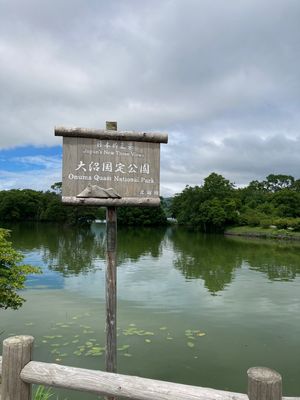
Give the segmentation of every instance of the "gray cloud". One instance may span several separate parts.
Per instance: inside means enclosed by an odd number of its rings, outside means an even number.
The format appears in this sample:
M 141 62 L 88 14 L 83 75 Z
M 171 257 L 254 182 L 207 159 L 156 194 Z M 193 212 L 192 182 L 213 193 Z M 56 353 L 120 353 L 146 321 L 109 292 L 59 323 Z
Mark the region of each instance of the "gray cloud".
M 218 172 L 240 185 L 273 172 L 289 173 L 298 176 L 299 155 L 300 53 L 300 4 L 298 0 L 248 0 L 237 2 L 199 0 L 125 1 L 74 0 L 64 1 L 0 1 L 0 146 L 4 148 L 27 144 L 50 145 L 62 142 L 52 134 L 54 125 L 103 127 L 105 120 L 117 120 L 122 129 L 147 129 L 169 131 L 170 143 L 162 149 L 162 187 L 166 194 L 181 190 L 185 184 L 198 184 L 212 171 Z

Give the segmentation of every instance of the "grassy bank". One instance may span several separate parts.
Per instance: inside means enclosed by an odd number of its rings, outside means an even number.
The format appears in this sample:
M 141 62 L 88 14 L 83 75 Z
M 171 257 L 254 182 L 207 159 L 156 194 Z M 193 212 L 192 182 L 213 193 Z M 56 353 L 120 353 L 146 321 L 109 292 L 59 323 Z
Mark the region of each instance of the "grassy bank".
M 281 239 L 300 240 L 300 232 L 295 232 L 287 229 L 267 228 L 258 227 L 244 226 L 240 226 L 236 227 L 230 228 L 225 231 L 225 235 L 241 236 L 245 237 L 249 237 L 268 238 Z

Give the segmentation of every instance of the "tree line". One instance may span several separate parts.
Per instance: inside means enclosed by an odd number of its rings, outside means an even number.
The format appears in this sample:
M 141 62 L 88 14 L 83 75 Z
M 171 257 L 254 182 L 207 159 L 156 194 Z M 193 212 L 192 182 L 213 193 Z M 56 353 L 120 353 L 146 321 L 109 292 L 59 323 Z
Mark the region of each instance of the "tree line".
M 269 174 L 264 181 L 251 181 L 248 186 L 238 189 L 231 181 L 216 173 L 211 173 L 201 186 L 186 186 L 182 192 L 177 194 L 172 198 L 162 199 L 161 206 L 153 208 L 129 207 L 122 207 L 118 209 L 118 224 L 123 225 L 155 226 L 167 224 L 167 217 L 171 216 L 177 219 L 178 224 L 190 226 L 204 232 L 221 232 L 230 226 L 240 226 L 244 225 L 265 227 L 274 226 L 281 228 L 300 231 L 300 179 L 295 179 L 292 175 L 276 174 Z M 78 206 L 67 206 L 61 202 L 61 181 L 51 186 L 51 190 L 45 192 L 28 189 L 16 189 L 0 191 L 0 221 L 43 221 L 78 224 L 97 219 L 105 219 L 105 208 Z
M 105 219 L 105 209 L 98 207 L 76 206 L 67 206 L 61 202 L 61 182 L 57 182 L 51 186 L 51 190 L 45 192 L 28 189 L 16 189 L 0 191 L 0 221 L 31 221 L 54 222 L 66 223 L 74 225 L 97 219 L 101 220 Z M 149 208 L 127 207 L 123 207 L 118 210 L 118 223 L 122 225 L 139 225 L 144 226 L 161 225 L 166 224 L 166 217 L 162 207 Z
M 300 179 L 296 179 L 292 176 L 280 174 L 269 174 L 264 181 L 252 181 L 247 187 L 241 188 L 236 188 L 234 184 L 222 176 L 216 173 L 212 173 L 205 178 L 203 186 L 186 186 L 184 190 L 173 198 L 171 209 L 173 215 L 177 220 L 179 224 L 191 226 L 203 232 L 221 232 L 230 226 L 239 226 L 244 225 L 265 227 L 269 227 L 273 225 L 279 228 L 286 228 L 300 232 Z

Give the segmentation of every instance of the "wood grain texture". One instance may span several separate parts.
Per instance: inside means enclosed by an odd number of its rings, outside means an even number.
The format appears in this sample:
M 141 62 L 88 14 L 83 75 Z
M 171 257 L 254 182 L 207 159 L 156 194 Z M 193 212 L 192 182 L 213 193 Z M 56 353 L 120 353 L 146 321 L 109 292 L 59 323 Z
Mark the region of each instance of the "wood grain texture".
M 101 395 L 119 397 L 136 400 L 240 400 L 248 400 L 247 395 L 191 386 L 154 380 L 137 377 L 98 371 L 95 371 L 38 362 L 30 362 L 23 370 L 21 374 L 22 379 L 27 382 L 83 391 Z
M 125 131 L 121 131 L 98 129 L 94 129 L 75 127 L 68 127 L 56 126 L 55 129 L 55 136 L 72 137 L 76 137 L 91 138 L 109 140 L 136 141 L 145 142 L 164 143 L 168 143 L 168 136 L 166 133 L 148 132 Z
M 160 143 L 125 142 L 118 142 L 114 140 L 101 141 L 89 138 L 83 138 L 77 137 L 73 138 L 65 137 L 63 140 L 63 163 L 62 196 L 76 196 L 84 190 L 88 184 L 96 185 L 104 189 L 114 189 L 122 198 L 127 197 L 150 197 L 155 198 L 159 197 L 160 175 Z
M 128 206 L 151 207 L 158 207 L 160 204 L 160 198 L 123 198 L 119 199 L 105 198 L 78 198 L 74 196 L 62 196 L 62 202 L 69 205 L 97 206 L 102 206 L 106 207 L 111 206 L 115 207 Z
M 31 386 L 20 379 L 20 373 L 25 365 L 31 360 L 32 349 L 34 338 L 31 336 L 17 336 L 8 338 L 3 341 L 2 375 L 1 394 L 1 400 L 31 400 Z
M 32 361 L 21 371 L 21 378 L 30 383 L 43 384 L 47 384 L 54 387 L 58 387 L 57 383 L 61 384 L 59 387 L 89 391 L 111 395 L 113 391 L 119 390 L 117 384 L 123 385 L 123 391 L 129 392 L 135 388 L 127 388 L 127 375 L 110 374 L 99 371 L 92 371 L 53 364 Z M 187 394 L 186 399 L 199 400 L 248 400 L 248 395 L 242 394 L 186 385 L 177 384 L 142 378 L 129 376 L 129 383 L 133 381 L 141 387 L 143 383 L 146 388 L 149 386 L 147 384 L 150 380 L 149 392 L 153 385 L 157 385 L 155 391 L 147 394 L 142 394 L 143 398 L 155 400 L 160 400 L 162 397 L 156 397 L 156 392 L 159 392 L 161 388 L 160 384 L 169 386 L 170 394 L 170 398 L 166 393 L 163 397 L 163 400 L 173 400 L 172 394 L 179 388 L 179 394 L 183 391 Z M 300 400 L 300 397 L 283 397 L 282 400 Z M 2 358 L 0 355 L 0 377 L 2 373 Z M 76 384 L 81 387 L 74 387 L 74 379 L 77 380 Z M 93 382 L 92 388 L 89 388 L 89 381 Z M 173 398 L 176 400 L 178 396 Z M 138 397 L 131 397 L 136 399 Z
M 247 370 L 248 378 L 248 394 L 249 400 L 282 400 L 282 379 L 280 374 L 274 370 L 264 367 L 254 367 Z
M 106 342 L 105 363 L 107 372 L 117 372 L 117 292 L 117 288 L 116 284 L 117 280 L 117 272 L 116 268 L 117 256 L 117 207 L 107 207 L 106 212 L 106 239 L 107 237 L 106 245 L 106 258 L 107 262 L 106 269 Z M 106 130 L 111 129 L 115 131 L 117 130 L 117 122 L 112 122 L 106 121 Z M 117 400 L 111 396 L 106 396 L 105 400 Z
M 72 189 L 75 185 L 76 194 L 78 194 L 78 183 L 79 182 L 75 181 L 70 182 L 68 179 L 69 169 L 69 165 L 75 165 L 77 161 L 77 151 L 78 139 L 71 138 L 65 137 L 67 138 L 63 138 L 63 152 L 62 175 L 62 183 L 63 181 L 62 190 L 62 195 L 63 197 L 65 193 L 69 193 Z
M 107 247 L 106 258 L 107 262 L 106 269 L 106 345 L 105 362 L 107 372 L 116 372 L 117 368 L 117 272 L 116 268 L 117 252 L 117 209 L 114 207 L 108 207 L 106 213 L 106 229 Z

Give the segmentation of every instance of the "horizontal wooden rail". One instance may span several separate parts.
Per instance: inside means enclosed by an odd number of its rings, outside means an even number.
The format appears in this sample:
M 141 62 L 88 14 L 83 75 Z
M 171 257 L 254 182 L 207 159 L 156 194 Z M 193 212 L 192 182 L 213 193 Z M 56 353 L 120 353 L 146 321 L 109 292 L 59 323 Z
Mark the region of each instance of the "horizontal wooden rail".
M 248 400 L 248 396 L 244 394 L 193 386 L 162 381 L 139 377 L 118 374 L 85 369 L 40 362 L 31 361 L 25 365 L 20 374 L 21 380 L 28 384 L 34 384 L 50 386 L 58 388 L 70 389 L 99 395 L 121 397 L 126 399 L 139 400 L 244 400 Z M 300 400 L 300 397 L 282 397 L 283 400 Z M 0 357 L 0 377 L 2 374 L 2 357 Z M 273 399 L 273 397 L 252 397 L 259 399 Z M 257 373 L 264 372 L 269 369 L 258 369 Z
M 191 386 L 138 377 L 84 369 L 32 361 L 23 368 L 21 375 L 21 379 L 26 382 L 32 384 L 38 384 L 68 389 L 72 389 L 102 395 L 120 397 L 135 400 L 165 400 L 166 398 L 174 400 L 184 399 L 187 400 L 248 400 L 247 395 Z

